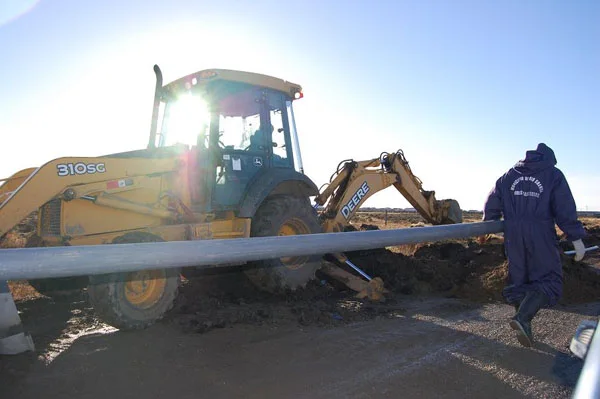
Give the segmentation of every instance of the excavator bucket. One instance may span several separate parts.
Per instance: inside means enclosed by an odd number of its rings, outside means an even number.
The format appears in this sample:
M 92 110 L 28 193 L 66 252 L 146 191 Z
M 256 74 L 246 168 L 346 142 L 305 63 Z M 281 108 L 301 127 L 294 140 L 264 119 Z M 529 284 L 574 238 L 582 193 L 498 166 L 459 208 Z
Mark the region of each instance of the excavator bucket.
M 442 215 L 442 224 L 453 224 L 462 223 L 463 219 L 462 215 L 462 211 L 459 204 L 455 199 L 451 199 L 438 200 L 438 205 Z

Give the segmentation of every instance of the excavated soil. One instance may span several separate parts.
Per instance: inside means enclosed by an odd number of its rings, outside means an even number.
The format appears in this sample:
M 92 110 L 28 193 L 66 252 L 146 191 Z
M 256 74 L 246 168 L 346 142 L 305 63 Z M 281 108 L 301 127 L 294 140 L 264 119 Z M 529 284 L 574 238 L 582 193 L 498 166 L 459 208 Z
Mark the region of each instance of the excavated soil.
M 348 252 L 349 259 L 372 277 L 381 277 L 390 292 L 382 304 L 354 298 L 354 292 L 318 273 L 319 279 L 301 290 L 280 295 L 265 294 L 255 289 L 239 272 L 194 278 L 187 281 L 182 288 L 177 304 L 169 319 L 178 323 L 187 331 L 204 332 L 214 328 L 221 328 L 235 323 L 274 324 L 295 321 L 301 325 L 332 325 L 395 315 L 402 310 L 402 298 L 407 295 L 434 296 L 463 299 L 478 303 L 503 302 L 501 293 L 507 273 L 507 266 L 502 243 L 491 243 L 480 245 L 473 240 L 432 243 L 411 248 L 413 255 L 405 254 L 407 248 L 395 248 Z M 600 290 L 600 271 L 584 262 L 576 262 L 568 256 L 563 256 L 564 294 L 560 304 L 565 305 L 596 301 Z M 599 229 L 592 229 L 588 246 L 600 241 Z M 565 249 L 573 249 L 564 242 Z

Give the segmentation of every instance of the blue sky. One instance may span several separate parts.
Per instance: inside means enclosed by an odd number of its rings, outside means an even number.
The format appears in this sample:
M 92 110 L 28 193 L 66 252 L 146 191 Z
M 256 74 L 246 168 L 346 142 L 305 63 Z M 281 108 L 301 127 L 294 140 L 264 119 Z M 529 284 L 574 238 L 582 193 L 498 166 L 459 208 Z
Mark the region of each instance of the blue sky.
M 66 155 L 93 156 L 145 147 L 149 130 L 154 82 L 153 64 L 161 66 L 166 82 L 204 68 L 233 68 L 269 74 L 303 85 L 305 97 L 295 105 L 305 171 L 319 186 L 327 181 L 341 159 L 374 159 L 383 151 L 403 150 L 412 168 L 428 190 L 435 190 L 437 198 L 456 198 L 464 209 L 480 209 L 496 179 L 540 141 L 555 149 L 559 168 L 566 174 L 580 210 L 600 210 L 600 162 L 598 154 L 600 111 L 600 1 L 315 1 L 293 2 L 269 1 L 172 1 L 168 2 L 44 0 L 36 1 L 5 0 L 0 7 L 0 46 L 2 57 L 0 130 L 4 135 L 0 151 L 0 176 Z M 392 187 L 373 196 L 365 206 L 409 206 L 400 194 Z

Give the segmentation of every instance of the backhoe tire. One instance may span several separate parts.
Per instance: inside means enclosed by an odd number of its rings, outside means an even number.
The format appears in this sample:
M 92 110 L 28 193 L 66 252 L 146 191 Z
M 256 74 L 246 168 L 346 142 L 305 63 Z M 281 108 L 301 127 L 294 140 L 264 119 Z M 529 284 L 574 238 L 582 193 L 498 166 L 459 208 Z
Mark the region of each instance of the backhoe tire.
M 316 212 L 307 199 L 286 195 L 282 195 L 267 198 L 257 211 L 252 221 L 251 237 L 259 237 L 283 235 L 313 234 L 322 232 Z M 311 280 L 315 278 L 315 273 L 321 264 L 321 256 L 317 255 L 291 257 L 251 262 L 252 267 L 244 271 L 249 280 L 260 289 L 272 293 L 276 293 L 303 287 Z
M 86 286 L 87 277 L 83 276 L 77 276 L 73 277 L 49 278 L 27 280 L 28 282 L 38 293 L 47 297 L 55 299 L 68 297 L 80 292 Z M 43 240 L 38 235 L 34 234 L 28 238 L 25 244 L 25 248 L 44 247 L 46 246 Z
M 140 271 L 89 276 L 88 294 L 89 300 L 96 313 L 105 323 L 122 330 L 133 330 L 146 328 L 162 318 L 173 306 L 180 284 L 180 273 L 178 269 L 169 268 L 154 270 L 140 270 Z M 145 232 L 130 232 L 114 239 L 112 244 L 153 242 L 164 241 L 161 237 Z

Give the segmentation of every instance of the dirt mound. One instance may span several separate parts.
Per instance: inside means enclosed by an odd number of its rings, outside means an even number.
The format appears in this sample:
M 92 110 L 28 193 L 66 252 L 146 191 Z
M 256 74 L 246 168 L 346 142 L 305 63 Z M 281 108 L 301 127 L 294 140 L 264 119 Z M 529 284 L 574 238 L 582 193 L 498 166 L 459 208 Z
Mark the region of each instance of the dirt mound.
M 258 290 L 240 273 L 233 272 L 190 279 L 183 287 L 176 306 L 170 316 L 170 321 L 177 323 L 186 331 L 202 333 L 217 328 L 223 328 L 237 323 L 274 325 L 296 322 L 301 325 L 333 326 L 338 324 L 371 319 L 375 317 L 393 317 L 402 312 L 402 295 L 439 295 L 467 300 L 480 303 L 504 302 L 501 294 L 507 275 L 507 263 L 502 242 L 497 242 L 480 245 L 473 240 L 457 240 L 411 246 L 412 253 L 408 254 L 394 248 L 346 252 L 349 259 L 372 277 L 380 276 L 390 292 L 385 303 L 376 304 L 354 298 L 354 292 L 318 274 L 319 279 L 300 290 L 280 295 L 267 294 Z M 587 264 L 575 261 L 570 257 L 563 255 L 564 295 L 560 303 L 566 304 L 596 301 L 600 289 L 600 274 Z M 364 225 L 361 229 L 374 229 L 374 225 Z M 570 250 L 569 243 L 560 243 Z
M 235 324 L 272 325 L 285 324 L 290 322 L 302 325 L 334 326 L 345 323 L 372 319 L 376 317 L 392 317 L 402 312 L 402 295 L 440 295 L 483 303 L 504 301 L 501 294 L 507 274 L 507 266 L 501 244 L 480 246 L 451 242 L 431 244 L 421 247 L 412 257 L 385 249 L 380 250 L 349 253 L 349 259 L 370 275 L 381 277 L 391 292 L 385 303 L 376 304 L 354 298 L 354 292 L 323 280 L 315 281 L 303 289 L 280 295 L 274 295 L 260 292 L 249 283 L 241 273 L 229 273 L 221 275 L 199 277 L 188 280 L 182 289 L 175 308 L 170 315 L 170 321 L 179 324 L 185 331 L 201 333 Z M 565 258 L 565 294 L 562 300 L 563 304 L 595 301 L 600 288 L 600 275 L 587 265 Z
M 482 247 L 472 241 L 467 243 L 455 242 L 446 242 L 426 244 L 417 248 L 412 256 L 389 249 L 382 249 L 375 251 L 360 251 L 348 253 L 350 260 L 370 275 L 381 277 L 390 291 L 403 294 L 441 294 L 449 296 L 481 301 L 487 301 L 491 299 L 502 299 L 495 293 L 502 286 L 505 273 L 501 270 L 506 268 L 502 244 L 490 244 Z
M 384 304 L 373 304 L 355 299 L 347 292 L 341 291 L 321 280 L 311 282 L 305 288 L 277 295 L 262 292 L 255 288 L 243 274 L 238 272 L 229 272 L 215 275 L 193 277 L 184 282 L 174 308 L 167 317 L 167 322 L 176 323 L 188 332 L 204 333 L 215 328 L 223 328 L 239 323 L 258 325 L 274 325 L 296 323 L 303 325 L 333 326 L 338 324 L 370 319 L 379 315 L 389 315 L 390 309 L 401 310 L 393 301 Z
M 371 251 L 357 251 L 348 253 L 350 260 L 372 277 L 379 276 L 384 280 L 386 287 L 393 292 L 405 294 L 439 294 L 479 302 L 502 301 L 501 292 L 508 274 L 508 269 L 503 243 L 499 242 L 480 245 L 471 239 L 446 241 L 412 246 L 412 253 L 408 254 L 403 248 L 382 249 Z M 594 262 L 594 257 L 599 257 L 597 252 L 588 254 L 584 262 L 576 262 L 570 256 L 562 255 L 564 291 L 561 303 L 566 304 L 587 302 L 597 300 L 600 289 L 600 270 L 589 265 Z M 586 226 L 588 237 L 584 240 L 587 246 L 598 245 L 600 241 L 600 226 L 596 225 L 592 227 Z M 572 244 L 561 235 L 560 247 L 563 251 L 572 250 Z M 362 225 L 359 230 L 373 230 L 372 225 Z

